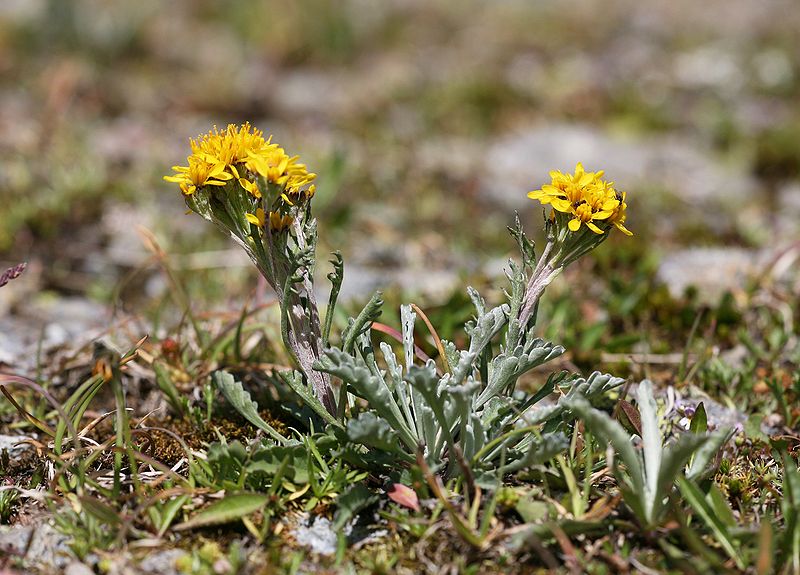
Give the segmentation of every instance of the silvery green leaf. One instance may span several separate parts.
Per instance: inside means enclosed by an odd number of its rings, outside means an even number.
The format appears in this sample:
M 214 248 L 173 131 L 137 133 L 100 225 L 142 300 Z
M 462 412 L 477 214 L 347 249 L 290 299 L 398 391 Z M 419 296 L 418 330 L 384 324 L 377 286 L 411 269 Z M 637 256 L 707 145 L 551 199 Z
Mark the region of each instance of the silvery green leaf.
M 668 496 L 677 477 L 682 474 L 686 464 L 694 453 L 709 440 L 710 436 L 706 434 L 684 434 L 667 447 L 660 462 L 660 466 L 656 480 L 654 496 L 650 516 L 653 521 L 658 518 L 662 507 L 664 498 Z M 658 449 L 664 448 L 660 444 Z
M 711 461 L 717 454 L 722 447 L 730 438 L 733 432 L 731 428 L 722 429 L 710 434 L 709 440 L 697 449 L 686 473 L 687 478 L 693 481 L 701 479 L 707 473 Z
M 280 443 L 285 444 L 289 441 L 283 436 L 261 417 L 258 412 L 258 406 L 251 398 L 250 393 L 243 389 L 241 382 L 236 381 L 232 375 L 223 371 L 217 371 L 212 374 L 212 378 L 216 386 L 222 393 L 228 402 L 248 421 L 256 427 L 267 433 L 272 438 Z
M 474 396 L 480 388 L 480 382 L 470 378 L 465 384 L 453 387 L 447 386 L 444 391 L 448 396 L 452 398 L 451 409 L 445 411 L 448 421 L 451 426 L 450 432 L 456 433 L 458 424 L 459 438 L 462 445 L 462 452 L 467 460 L 472 458 L 476 441 L 474 434 L 473 413 L 472 409 Z
M 387 365 L 387 373 L 389 376 L 392 383 L 393 387 L 398 388 L 402 382 L 402 369 L 398 363 L 396 356 L 390 345 L 382 341 L 379 345 L 385 361 Z
M 638 406 L 641 419 L 642 437 L 645 477 L 645 491 L 646 507 L 653 510 L 657 502 L 655 501 L 664 495 L 658 489 L 659 485 L 662 449 L 663 444 L 660 429 L 657 407 L 652 390 L 652 383 L 648 380 L 644 380 L 639 385 L 637 396 Z
M 456 366 L 458 363 L 460 358 L 460 354 L 455 344 L 451 342 L 446 340 L 442 340 L 444 351 L 445 358 L 448 366 Z
M 520 419 L 524 424 L 529 426 L 541 424 L 558 416 L 565 411 L 565 407 L 562 401 L 566 398 L 561 398 L 558 404 L 538 407 L 535 407 L 526 411 Z
M 442 400 L 438 396 L 438 391 L 439 379 L 436 373 L 435 367 L 432 363 L 428 363 L 425 367 L 416 366 L 412 366 L 407 369 L 405 380 L 415 389 L 419 390 L 425 397 L 429 404 L 437 403 L 442 404 Z M 430 398 L 435 399 L 432 402 Z
M 469 461 L 474 457 L 477 452 L 485 446 L 488 440 L 484 427 L 480 418 L 476 414 L 471 414 L 471 432 L 474 444 L 468 457 L 467 456 L 467 461 Z
M 342 424 L 332 415 L 328 411 L 319 399 L 313 392 L 311 388 L 303 382 L 302 375 L 296 371 L 288 371 L 279 373 L 280 378 L 302 399 L 304 403 L 326 422 L 337 427 L 342 428 Z
M 587 380 L 588 388 L 584 394 L 588 397 L 600 396 L 622 385 L 625 381 L 624 379 L 607 374 L 603 374 L 598 371 L 594 371 Z
M 476 309 L 478 317 L 485 315 L 485 301 L 484 299 L 477 290 L 470 286 L 467 286 L 467 293 Z
M 545 435 L 541 439 L 532 441 L 526 452 L 519 458 L 511 462 L 502 468 L 502 474 L 509 473 L 536 465 L 540 465 L 548 461 L 558 454 L 567 449 L 569 445 L 569 438 L 560 432 Z
M 406 423 L 393 395 L 383 379 L 374 375 L 364 363 L 337 348 L 329 348 L 315 364 L 317 370 L 328 373 L 339 378 L 354 389 L 356 394 L 367 400 L 369 406 L 388 422 L 399 435 L 404 444 L 412 451 L 416 449 L 417 440 L 414 432 Z
M 400 309 L 402 338 L 405 358 L 405 367 L 407 371 L 414 362 L 415 353 L 414 330 L 414 326 L 416 318 L 416 313 L 412 309 L 410 305 L 402 305 Z
M 349 419 L 347 426 L 347 436 L 351 441 L 379 449 L 384 451 L 397 453 L 402 451 L 398 435 L 392 428 L 389 423 L 375 415 L 373 412 L 363 412 L 355 419 Z
M 347 327 L 342 333 L 343 349 L 348 351 L 352 351 L 356 338 L 367 330 L 376 319 L 380 316 L 383 303 L 381 291 L 377 291 L 372 297 L 355 319 L 350 320 Z
M 360 355 L 365 365 L 375 377 L 384 381 L 384 375 L 381 371 L 375 359 L 374 350 L 371 339 L 368 334 L 364 333 L 356 338 L 355 348 Z
M 578 397 L 567 402 L 568 408 L 580 418 L 591 431 L 603 440 L 611 444 L 622 459 L 627 469 L 627 474 L 630 479 L 633 492 L 637 494 L 645 493 L 644 471 L 640 457 L 635 450 L 631 441 L 631 437 L 620 424 L 603 412 L 593 408 L 585 398 Z
M 517 346 L 512 353 L 502 353 L 496 357 L 491 364 L 489 382 L 477 401 L 477 406 L 481 405 L 513 384 L 522 374 L 559 356 L 564 353 L 564 348 L 540 339 L 533 339 L 524 346 Z
M 403 369 L 399 364 L 392 348 L 386 342 L 381 342 L 380 347 L 386 363 L 389 380 L 387 384 L 396 397 L 397 403 L 405 418 L 405 420 L 410 429 L 417 431 L 417 437 L 421 437 L 421 433 L 417 428 L 415 418 L 413 414 L 411 392 L 408 385 L 403 379 Z
M 424 367 L 412 366 L 408 369 L 405 379 L 409 384 L 419 395 L 421 400 L 417 414 L 426 410 L 433 416 L 433 420 L 424 421 L 425 427 L 425 439 L 427 447 L 431 450 L 429 455 L 434 458 L 446 442 L 452 449 L 453 439 L 451 431 L 454 422 L 448 420 L 446 414 L 447 408 L 445 399 L 439 392 L 439 381 L 434 363 L 430 362 Z
M 508 412 L 509 406 L 512 402 L 507 398 L 493 397 L 484 403 L 484 404 L 480 413 L 480 418 L 482 425 L 486 428 L 491 428 L 498 420 L 501 416 Z
M 480 354 L 490 341 L 505 324 L 508 318 L 509 307 L 506 303 L 480 316 L 470 334 L 470 343 L 468 352 L 462 354 L 453 372 L 453 383 L 456 385 L 461 383 L 473 368 L 475 362 Z

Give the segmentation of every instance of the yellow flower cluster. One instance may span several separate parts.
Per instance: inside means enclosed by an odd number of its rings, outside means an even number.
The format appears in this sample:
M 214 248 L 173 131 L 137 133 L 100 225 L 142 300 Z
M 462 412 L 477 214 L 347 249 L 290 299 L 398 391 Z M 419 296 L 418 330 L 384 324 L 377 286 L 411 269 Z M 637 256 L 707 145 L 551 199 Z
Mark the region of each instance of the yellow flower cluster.
M 271 138 L 265 139 L 261 130 L 253 129 L 248 122 L 241 126 L 231 125 L 221 132 L 215 128 L 208 133 L 190 141 L 192 153 L 188 158 L 188 166 L 174 166 L 175 175 L 163 177 L 167 181 L 177 183 L 183 194 L 189 196 L 206 186 L 224 186 L 235 182 L 255 199 L 261 199 L 265 191 L 262 186 L 277 185 L 281 205 L 270 207 L 277 208 L 290 206 L 309 199 L 314 195 L 315 187 L 312 183 L 317 175 L 308 171 L 306 166 L 298 162 L 299 156 L 290 156 L 277 144 L 271 142 Z M 263 227 L 268 221 L 273 229 L 282 230 L 292 222 L 291 217 L 280 211 L 271 211 L 266 215 L 261 207 L 253 214 L 247 214 L 249 221 Z
M 543 185 L 541 189 L 530 192 L 528 197 L 552 206 L 554 210 L 571 216 L 568 222 L 569 231 L 577 232 L 583 223 L 594 233 L 603 235 L 604 231 L 597 224 L 603 222 L 613 225 L 628 236 L 633 234 L 624 226 L 627 205 L 625 201 L 626 193 L 615 190 L 613 183 L 601 179 L 604 171 L 586 172 L 581 163 L 578 163 L 574 174 L 565 174 L 559 171 L 550 172 L 552 183 Z

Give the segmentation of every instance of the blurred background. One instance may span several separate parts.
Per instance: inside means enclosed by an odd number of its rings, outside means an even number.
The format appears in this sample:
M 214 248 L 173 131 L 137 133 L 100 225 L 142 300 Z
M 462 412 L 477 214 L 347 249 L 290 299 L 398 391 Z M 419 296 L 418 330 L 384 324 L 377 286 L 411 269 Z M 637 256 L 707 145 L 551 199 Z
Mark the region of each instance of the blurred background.
M 186 210 L 177 188 L 160 179 L 188 155 L 188 139 L 216 126 L 251 121 L 320 174 L 314 210 L 320 222 L 319 276 L 327 274 L 326 252 L 341 249 L 346 262 L 344 298 L 364 301 L 373 289 L 384 287 L 390 304 L 411 300 L 424 305 L 446 338 L 472 312 L 463 289 L 469 282 L 499 301 L 505 260 L 516 253 L 506 230 L 517 210 L 529 231 L 539 233 L 542 209 L 525 195 L 548 181 L 549 169 L 572 170 L 579 160 L 590 170 L 602 169 L 628 195 L 630 239 L 617 233 L 592 256 L 557 280 L 542 315 L 545 334 L 565 340 L 579 367 L 597 352 L 664 351 L 681 345 L 701 307 L 717 309 L 715 329 L 733 321 L 752 278 L 786 283 L 796 296 L 800 203 L 800 15 L 796 0 L 726 0 L 643 2 L 632 0 L 450 0 L 294 0 L 290 2 L 245 0 L 2 0 L 0 10 L 0 269 L 27 260 L 29 269 L 0 292 L 0 362 L 32 370 L 35 345 L 79 344 L 134 317 L 136 334 L 169 332 L 163 317 L 181 314 L 167 266 L 196 310 L 239 310 L 258 282 L 254 269 L 225 236 Z

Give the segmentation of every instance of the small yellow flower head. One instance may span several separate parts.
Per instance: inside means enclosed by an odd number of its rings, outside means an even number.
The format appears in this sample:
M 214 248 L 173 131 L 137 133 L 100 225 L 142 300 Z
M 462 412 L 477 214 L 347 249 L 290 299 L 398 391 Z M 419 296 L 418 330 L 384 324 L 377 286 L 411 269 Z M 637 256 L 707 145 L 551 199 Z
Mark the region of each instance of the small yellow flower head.
M 183 193 L 188 196 L 207 186 L 224 186 L 230 182 L 235 182 L 255 199 L 260 199 L 268 186 L 276 186 L 275 198 L 281 198 L 290 206 L 310 198 L 313 194 L 312 182 L 317 175 L 308 171 L 305 164 L 299 163 L 299 156 L 290 156 L 277 144 L 272 143 L 270 138 L 265 139 L 262 131 L 252 128 L 248 122 L 240 126 L 230 125 L 223 131 L 214 128 L 206 134 L 190 141 L 192 153 L 188 158 L 188 166 L 174 166 L 175 175 L 165 176 L 165 180 L 178 183 Z
M 612 182 L 602 180 L 603 171 L 593 172 L 586 172 L 581 163 L 577 163 L 574 174 L 565 174 L 559 171 L 550 172 L 551 183 L 544 185 L 541 189 L 530 192 L 527 197 L 540 201 L 543 205 L 551 205 L 554 211 L 568 215 L 567 227 L 572 232 L 578 232 L 583 225 L 596 234 L 604 234 L 612 224 L 628 235 L 633 234 L 624 227 L 626 205 L 624 201 L 625 195 L 616 191 Z
M 178 183 L 181 190 L 185 195 L 190 195 L 194 193 L 197 188 L 209 185 L 218 186 L 224 186 L 233 176 L 225 171 L 225 165 L 219 162 L 215 163 L 207 161 L 201 157 L 193 156 L 189 156 L 187 167 L 177 166 L 173 166 L 173 170 L 178 173 L 172 176 L 165 176 L 164 179 L 170 182 Z

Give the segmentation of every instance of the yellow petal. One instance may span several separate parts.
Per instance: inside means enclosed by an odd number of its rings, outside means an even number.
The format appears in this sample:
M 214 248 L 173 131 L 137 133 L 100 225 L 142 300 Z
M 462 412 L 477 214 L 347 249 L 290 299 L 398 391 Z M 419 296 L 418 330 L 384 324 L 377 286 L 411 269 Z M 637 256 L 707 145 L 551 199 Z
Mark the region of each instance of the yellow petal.
M 551 184 L 546 184 L 542 186 L 541 191 L 546 194 L 563 196 L 565 195 L 565 191 Z
M 629 230 L 622 224 L 617 222 L 614 222 L 614 224 L 620 231 L 626 235 L 631 236 L 634 234 Z
M 575 232 L 579 229 L 581 222 L 582 221 L 576 218 L 574 219 L 573 219 L 568 222 L 568 226 L 571 231 Z
M 614 197 L 610 198 L 604 200 L 602 204 L 602 210 L 607 210 L 612 211 L 616 209 L 620 202 Z
M 591 222 L 586 222 L 587 227 L 592 231 L 597 234 L 602 234 L 604 233 L 600 228 L 590 221 Z
M 550 198 L 549 202 L 553 207 L 555 209 L 561 212 L 568 213 L 572 211 L 572 204 L 568 200 L 559 198 Z M 545 203 L 544 201 L 541 203 Z

